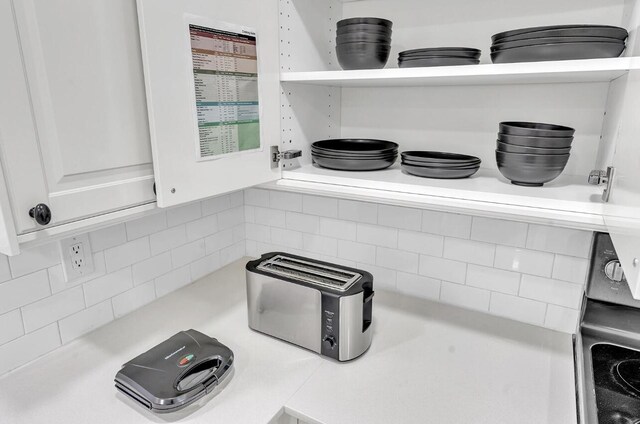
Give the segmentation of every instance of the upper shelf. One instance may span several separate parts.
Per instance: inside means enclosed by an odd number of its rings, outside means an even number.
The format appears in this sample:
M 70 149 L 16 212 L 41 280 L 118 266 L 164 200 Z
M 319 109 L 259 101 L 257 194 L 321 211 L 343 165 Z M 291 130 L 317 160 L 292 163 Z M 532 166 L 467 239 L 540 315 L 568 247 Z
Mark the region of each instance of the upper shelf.
M 512 84 L 608 82 L 622 76 L 632 69 L 640 69 L 640 57 L 623 57 L 617 58 L 562 61 L 497 64 L 418 68 L 391 68 L 375 70 L 291 72 L 284 72 L 279 76 L 282 82 L 345 87 L 411 86 L 483 85 Z
M 283 178 L 271 184 L 272 188 L 391 204 L 512 219 L 593 230 L 605 230 L 601 200 L 602 188 L 586 184 L 585 178 L 564 175 L 542 187 L 523 187 L 512 185 L 496 171 L 482 169 L 471 178 L 454 180 L 421 178 L 402 173 L 398 164 L 382 171 L 355 172 L 328 170 L 312 165 L 304 165 L 297 169 L 283 172 Z

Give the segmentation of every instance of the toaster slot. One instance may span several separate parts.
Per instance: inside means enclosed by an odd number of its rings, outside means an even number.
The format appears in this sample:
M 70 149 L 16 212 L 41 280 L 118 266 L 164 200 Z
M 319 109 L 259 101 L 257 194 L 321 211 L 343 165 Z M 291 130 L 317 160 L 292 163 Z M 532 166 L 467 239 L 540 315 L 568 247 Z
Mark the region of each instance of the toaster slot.
M 361 278 L 361 274 L 325 265 L 278 255 L 261 263 L 257 268 L 261 270 L 277 276 L 286 277 L 316 285 L 326 287 L 340 291 L 345 291 Z

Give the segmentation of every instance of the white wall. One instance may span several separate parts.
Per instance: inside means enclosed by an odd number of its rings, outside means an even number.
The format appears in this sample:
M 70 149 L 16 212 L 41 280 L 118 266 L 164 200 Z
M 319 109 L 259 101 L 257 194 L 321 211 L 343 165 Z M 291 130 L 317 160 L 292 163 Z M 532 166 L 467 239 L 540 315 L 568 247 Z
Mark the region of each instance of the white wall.
M 194 281 L 243 256 L 245 252 L 243 193 L 237 192 L 180 207 L 159 211 L 153 215 L 89 233 L 96 268 L 93 274 L 76 281 L 65 283 L 57 242 L 27 250 L 15 257 L 0 256 L 0 374 L 20 366 L 148 303 Z

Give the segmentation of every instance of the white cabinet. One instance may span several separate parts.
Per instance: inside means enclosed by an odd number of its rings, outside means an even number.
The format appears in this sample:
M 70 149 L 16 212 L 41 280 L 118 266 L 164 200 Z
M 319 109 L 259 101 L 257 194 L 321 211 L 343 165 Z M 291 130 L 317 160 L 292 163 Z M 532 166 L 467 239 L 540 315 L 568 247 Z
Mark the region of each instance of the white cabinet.
M 13 239 L 12 248 L 3 248 L 3 253 L 17 253 L 16 237 L 37 238 L 39 232 L 80 220 L 155 202 L 152 164 L 135 0 L 70 1 L 66 0 L 0 0 L 1 37 L 0 50 L 4 64 L 0 73 L 0 90 L 3 94 L 0 118 L 2 165 L 15 227 L 5 220 L 8 236 Z M 37 204 L 46 204 L 51 211 L 51 222 L 45 226 L 38 225 L 29 215 L 29 210 Z

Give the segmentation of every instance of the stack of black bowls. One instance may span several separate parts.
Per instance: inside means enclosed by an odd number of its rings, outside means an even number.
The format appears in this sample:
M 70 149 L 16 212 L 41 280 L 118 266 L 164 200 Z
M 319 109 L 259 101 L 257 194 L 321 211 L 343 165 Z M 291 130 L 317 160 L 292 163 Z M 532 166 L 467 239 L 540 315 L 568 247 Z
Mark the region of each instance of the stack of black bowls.
M 499 124 L 500 130 L 498 135 L 496 155 L 498 169 L 512 184 L 524 186 L 540 186 L 557 178 L 563 171 L 569 159 L 571 146 L 575 129 L 568 127 L 551 124 L 527 122 L 503 122 Z
M 370 139 L 329 139 L 314 142 L 311 147 L 312 157 L 313 161 L 319 166 L 325 168 L 338 170 L 357 171 L 367 171 L 385 169 L 392 165 L 397 160 L 398 144 L 389 141 Z
M 380 18 L 357 17 L 338 21 L 337 26 L 336 51 L 339 64 L 346 70 L 373 69 L 379 69 L 384 67 L 388 60 L 391 48 L 392 21 Z
M 626 29 L 614 26 L 592 25 L 560 25 L 556 26 L 535 27 L 520 29 L 499 33 L 492 36 L 491 58 L 494 63 L 532 62 L 537 61 L 572 60 L 617 57 L 625 50 L 625 43 L 628 33 Z
M 437 48 L 423 48 L 404 51 L 399 53 L 398 64 L 399 68 L 420 67 L 447 66 L 470 65 L 479 64 L 479 60 L 481 53 L 480 49 L 461 47 L 441 47 Z
M 401 153 L 402 163 L 402 169 L 409 174 L 422 177 L 442 179 L 453 179 L 466 178 L 471 176 L 477 172 L 480 166 L 481 160 L 477 157 L 453 153 L 426 151 L 406 151 Z

